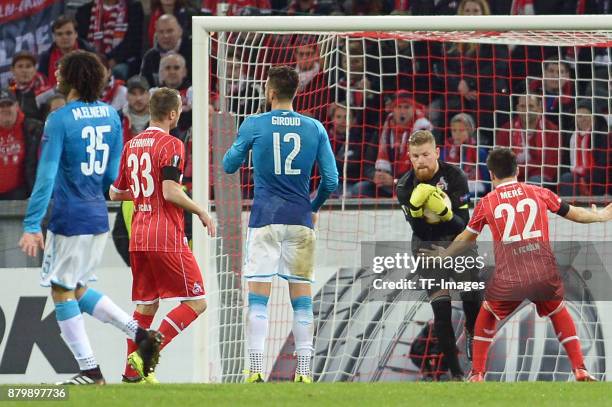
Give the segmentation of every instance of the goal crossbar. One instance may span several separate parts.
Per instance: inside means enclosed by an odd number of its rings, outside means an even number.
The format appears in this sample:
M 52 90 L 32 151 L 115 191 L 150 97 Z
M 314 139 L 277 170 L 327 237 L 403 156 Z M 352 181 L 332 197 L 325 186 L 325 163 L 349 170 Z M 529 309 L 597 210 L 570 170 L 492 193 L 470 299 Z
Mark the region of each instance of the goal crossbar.
M 479 31 L 498 31 L 502 30 L 523 31 L 543 30 L 584 31 L 606 31 L 612 28 L 612 15 L 526 15 L 518 16 L 496 15 L 494 16 L 316 16 L 300 16 L 292 17 L 280 16 L 264 17 L 250 16 L 224 17 L 210 16 L 193 18 L 194 27 L 201 28 L 209 32 L 225 31 L 240 32 L 254 31 L 259 32 L 343 32 L 366 31 L 473 31 L 477 26 Z

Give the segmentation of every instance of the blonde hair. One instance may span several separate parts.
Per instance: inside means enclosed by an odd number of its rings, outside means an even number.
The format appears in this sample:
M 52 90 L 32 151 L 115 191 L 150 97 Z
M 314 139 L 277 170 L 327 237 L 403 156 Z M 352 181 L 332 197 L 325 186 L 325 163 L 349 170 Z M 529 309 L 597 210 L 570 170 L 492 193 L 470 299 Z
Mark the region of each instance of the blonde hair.
M 410 135 L 408 142 L 410 146 L 419 146 L 424 144 L 431 143 L 435 148 L 436 144 L 435 138 L 431 131 L 425 130 L 417 130 Z
M 150 115 L 152 120 L 161 121 L 165 119 L 169 115 L 171 111 L 179 111 L 181 106 L 181 96 L 177 90 L 165 87 L 161 87 L 153 92 L 150 99 L 149 106 Z
M 459 5 L 457 9 L 457 15 L 463 15 L 466 4 L 469 2 L 477 3 L 480 7 L 482 12 L 482 15 L 490 15 L 491 13 L 489 4 L 487 0 L 462 0 Z

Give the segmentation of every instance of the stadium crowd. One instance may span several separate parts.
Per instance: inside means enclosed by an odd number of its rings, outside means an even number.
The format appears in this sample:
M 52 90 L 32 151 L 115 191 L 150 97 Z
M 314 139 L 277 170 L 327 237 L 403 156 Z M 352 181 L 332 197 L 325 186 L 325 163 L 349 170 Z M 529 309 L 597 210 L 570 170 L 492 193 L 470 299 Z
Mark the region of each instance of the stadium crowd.
M 481 196 L 489 190 L 488 175 L 484 164 L 491 145 L 511 146 L 519 158 L 521 179 L 543 185 L 564 196 L 591 196 L 612 194 L 611 99 L 610 57 L 608 48 L 517 46 L 413 40 L 400 36 L 350 36 L 334 67 L 324 63 L 323 50 L 315 36 L 263 34 L 257 43 L 271 50 L 265 53 L 246 53 L 248 38 L 228 35 L 226 54 L 212 60 L 214 73 L 219 63 L 224 63 L 225 78 L 212 75 L 211 109 L 220 109 L 219 94 L 227 95 L 226 109 L 242 117 L 264 109 L 256 102 L 263 98 L 261 71 L 245 69 L 248 62 L 295 65 L 301 77 L 295 109 L 318 118 L 326 125 L 342 179 L 337 194 L 349 197 L 392 197 L 396 180 L 409 170 L 407 138 L 414 130 L 432 129 L 440 146 L 443 161 L 460 164 L 469 177 L 471 194 Z M 178 90 L 183 98 L 183 116 L 173 135 L 184 141 L 189 148 L 192 135 L 191 38 L 191 16 L 216 14 L 265 16 L 270 15 L 369 15 L 392 14 L 433 15 L 542 14 L 585 14 L 610 13 L 611 0 L 394 0 L 353 1 L 315 0 L 204 0 L 200 2 L 185 0 L 93 0 L 70 9 L 52 24 L 53 45 L 39 56 L 23 49 L 12 56 L 10 85 L 0 91 L 0 199 L 27 199 L 33 184 L 45 116 L 64 105 L 66 99 L 57 91 L 54 72 L 61 57 L 75 49 L 97 52 L 107 69 L 108 84 L 101 98 L 121 113 L 125 142 L 148 126 L 148 96 L 156 87 L 165 86 Z M 245 198 L 252 197 L 252 183 L 248 169 L 242 171 Z

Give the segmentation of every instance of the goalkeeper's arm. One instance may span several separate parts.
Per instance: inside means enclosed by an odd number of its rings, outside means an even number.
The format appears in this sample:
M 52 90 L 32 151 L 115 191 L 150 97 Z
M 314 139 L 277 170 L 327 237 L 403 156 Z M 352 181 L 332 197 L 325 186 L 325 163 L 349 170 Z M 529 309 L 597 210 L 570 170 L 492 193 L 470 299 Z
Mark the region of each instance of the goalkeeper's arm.
M 412 216 L 409 206 L 409 201 L 413 190 L 411 187 L 412 183 L 411 172 L 410 172 L 403 175 L 398 182 L 397 187 L 397 198 L 405 217 L 406 221 L 410 224 L 414 234 L 424 240 L 430 240 L 430 235 L 432 226 L 426 223 L 422 216 L 416 218 Z
M 469 222 L 469 210 L 468 206 L 469 198 L 469 190 L 467 177 L 462 170 L 456 168 L 448 177 L 448 185 L 446 193 L 448 195 L 452 205 L 451 209 L 441 218 L 442 222 L 433 226 L 435 235 L 445 236 L 452 235 L 456 235 L 462 232 Z M 440 204 L 440 200 L 432 195 L 431 204 L 428 200 L 429 205 L 435 205 L 429 209 L 436 213 L 441 213 L 443 210 Z

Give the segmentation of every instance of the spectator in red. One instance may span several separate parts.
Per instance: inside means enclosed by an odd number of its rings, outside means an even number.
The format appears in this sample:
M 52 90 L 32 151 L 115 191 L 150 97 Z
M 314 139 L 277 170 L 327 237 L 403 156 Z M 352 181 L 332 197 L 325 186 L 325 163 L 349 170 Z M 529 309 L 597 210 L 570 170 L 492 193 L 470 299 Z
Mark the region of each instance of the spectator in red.
M 100 60 L 106 69 L 107 77 L 107 84 L 102 93 L 100 100 L 111 105 L 115 110 L 120 111 L 127 105 L 127 89 L 125 85 L 125 81 L 115 77 L 110 67 L 109 62 L 104 55 L 99 55 Z
M 48 88 L 46 79 L 41 73 L 37 72 L 36 67 L 37 60 L 34 54 L 28 51 L 20 51 L 14 55 L 11 64 L 11 71 L 13 76 L 9 83 L 9 87 L 15 94 L 19 103 L 20 108 L 26 117 L 42 120 L 42 112 L 36 100 L 36 96 Z
M 134 76 L 127 81 L 127 105 L 121 110 L 124 139 L 124 144 L 143 131 L 147 128 L 150 120 L 149 105 L 150 94 L 149 92 L 150 88 L 146 79 L 141 76 Z
M 270 0 L 229 0 L 225 1 L 213 0 L 202 0 L 202 12 L 209 15 L 221 15 L 236 16 L 244 14 L 244 9 L 250 8 L 254 8 L 258 9 L 260 14 L 271 14 L 271 5 Z
M 43 126 L 42 122 L 34 119 L 26 118 L 19 108 L 16 98 L 13 92 L 7 89 L 0 89 L 0 200 L 14 200 L 27 199 L 31 192 L 35 180 L 38 157 L 38 152 Z
M 159 82 L 159 67 L 161 58 L 171 52 L 177 53 L 183 56 L 188 66 L 191 66 L 191 42 L 186 39 L 183 34 L 183 30 L 175 16 L 170 14 L 164 14 L 157 20 L 156 29 L 156 36 L 157 40 L 155 46 L 147 51 L 144 55 L 140 72 L 140 75 L 144 76 L 150 84 L 156 86 Z
M 519 166 L 518 181 L 539 184 L 548 187 L 558 182 L 558 175 L 560 160 L 560 136 L 557 125 L 546 119 L 543 114 L 541 97 L 533 95 L 521 95 L 517 97 L 516 110 L 516 116 L 506 123 L 496 132 L 495 145 L 511 148 L 517 156 L 517 162 Z
M 189 0 L 151 0 L 151 7 L 150 18 L 147 33 L 148 44 L 151 46 L 155 45 L 156 29 L 157 22 L 161 16 L 165 14 L 172 15 L 177 19 L 179 25 L 184 31 L 186 33 L 185 37 L 189 39 L 191 38 L 191 17 L 196 14 L 196 10 L 192 8 L 188 1 Z
M 85 39 L 91 44 L 96 52 L 106 56 L 114 76 L 125 81 L 132 72 L 136 72 L 139 68 L 141 63 L 141 52 L 143 44 L 143 28 L 144 14 L 141 2 L 136 0 L 93 0 L 77 8 L 76 17 L 78 24 L 77 30 L 80 38 Z
M 452 117 L 450 122 L 451 132 L 451 138 L 445 144 L 441 152 L 440 160 L 458 165 L 465 173 L 468 179 L 468 186 L 472 197 L 483 197 L 490 189 L 490 179 L 486 164 L 487 150 L 478 146 L 476 136 L 476 129 L 474 120 L 468 113 L 460 113 Z
M 56 86 L 56 80 L 55 73 L 58 61 L 66 54 L 72 51 L 79 49 L 87 51 L 93 51 L 93 48 L 85 41 L 79 38 L 77 32 L 77 22 L 73 17 L 65 16 L 59 16 L 54 22 L 51 27 L 53 35 L 53 42 L 50 48 L 41 54 L 39 59 L 38 70 L 47 80 L 48 85 L 52 87 Z
M 192 117 L 189 93 L 191 85 L 187 77 L 187 69 L 185 59 L 180 54 L 174 53 L 169 53 L 161 59 L 159 70 L 159 87 L 168 87 L 177 90 L 181 96 L 183 104 L 183 110 L 178 125 L 171 133 L 180 139 L 184 139 L 185 133 L 192 126 Z M 153 93 L 157 88 L 151 88 L 150 92 Z
M 433 126 L 426 117 L 425 107 L 416 102 L 412 94 L 405 91 L 398 91 L 391 102 L 391 111 L 387 116 L 379 133 L 375 163 L 374 167 L 366 168 L 366 175 L 370 180 L 360 182 L 353 187 L 351 195 L 356 196 L 383 197 L 393 197 L 395 180 L 411 169 L 408 141 L 410 134 L 417 130 L 432 130 Z M 374 157 L 373 150 L 368 151 L 368 157 Z
M 568 63 L 556 60 L 543 62 L 543 75 L 542 80 L 534 80 L 529 82 L 529 92 L 538 95 L 542 95 L 544 99 L 544 104 L 543 109 L 548 119 L 560 125 L 561 129 L 570 132 L 574 130 L 574 119 L 575 105 L 574 98 L 575 94 L 573 82 L 571 78 L 571 70 Z
M 294 105 L 296 111 L 306 114 L 306 113 L 320 120 L 324 120 L 325 106 L 327 106 L 329 98 L 328 93 L 328 88 L 325 79 L 325 75 L 321 68 L 319 51 L 316 43 L 311 42 L 298 46 L 295 51 L 295 68 L 299 76 L 299 83 Z
M 609 135 L 608 128 L 605 118 L 601 115 L 593 113 L 591 100 L 584 100 L 579 103 L 576 111 L 575 130 L 572 134 L 569 141 L 569 159 L 563 164 L 568 164 L 569 171 L 562 174 L 559 189 L 559 196 L 577 196 L 604 195 L 606 188 L 607 155 L 609 147 Z
M 350 115 L 347 119 L 347 107 L 337 103 L 332 103 L 329 107 L 327 115 L 330 121 L 327 127 L 327 131 L 330 139 L 331 146 L 335 156 L 338 171 L 340 175 L 340 180 L 338 188 L 338 195 L 342 195 L 344 186 L 344 179 L 346 178 L 347 194 L 356 183 L 365 179 L 363 172 L 365 155 L 367 147 L 366 142 L 370 139 L 369 135 L 363 133 L 360 128 L 354 126 L 354 116 Z M 344 165 L 346 160 L 346 177 L 345 176 Z M 347 123 L 350 128 L 347 135 Z M 347 136 L 348 138 L 348 149 L 347 146 Z

